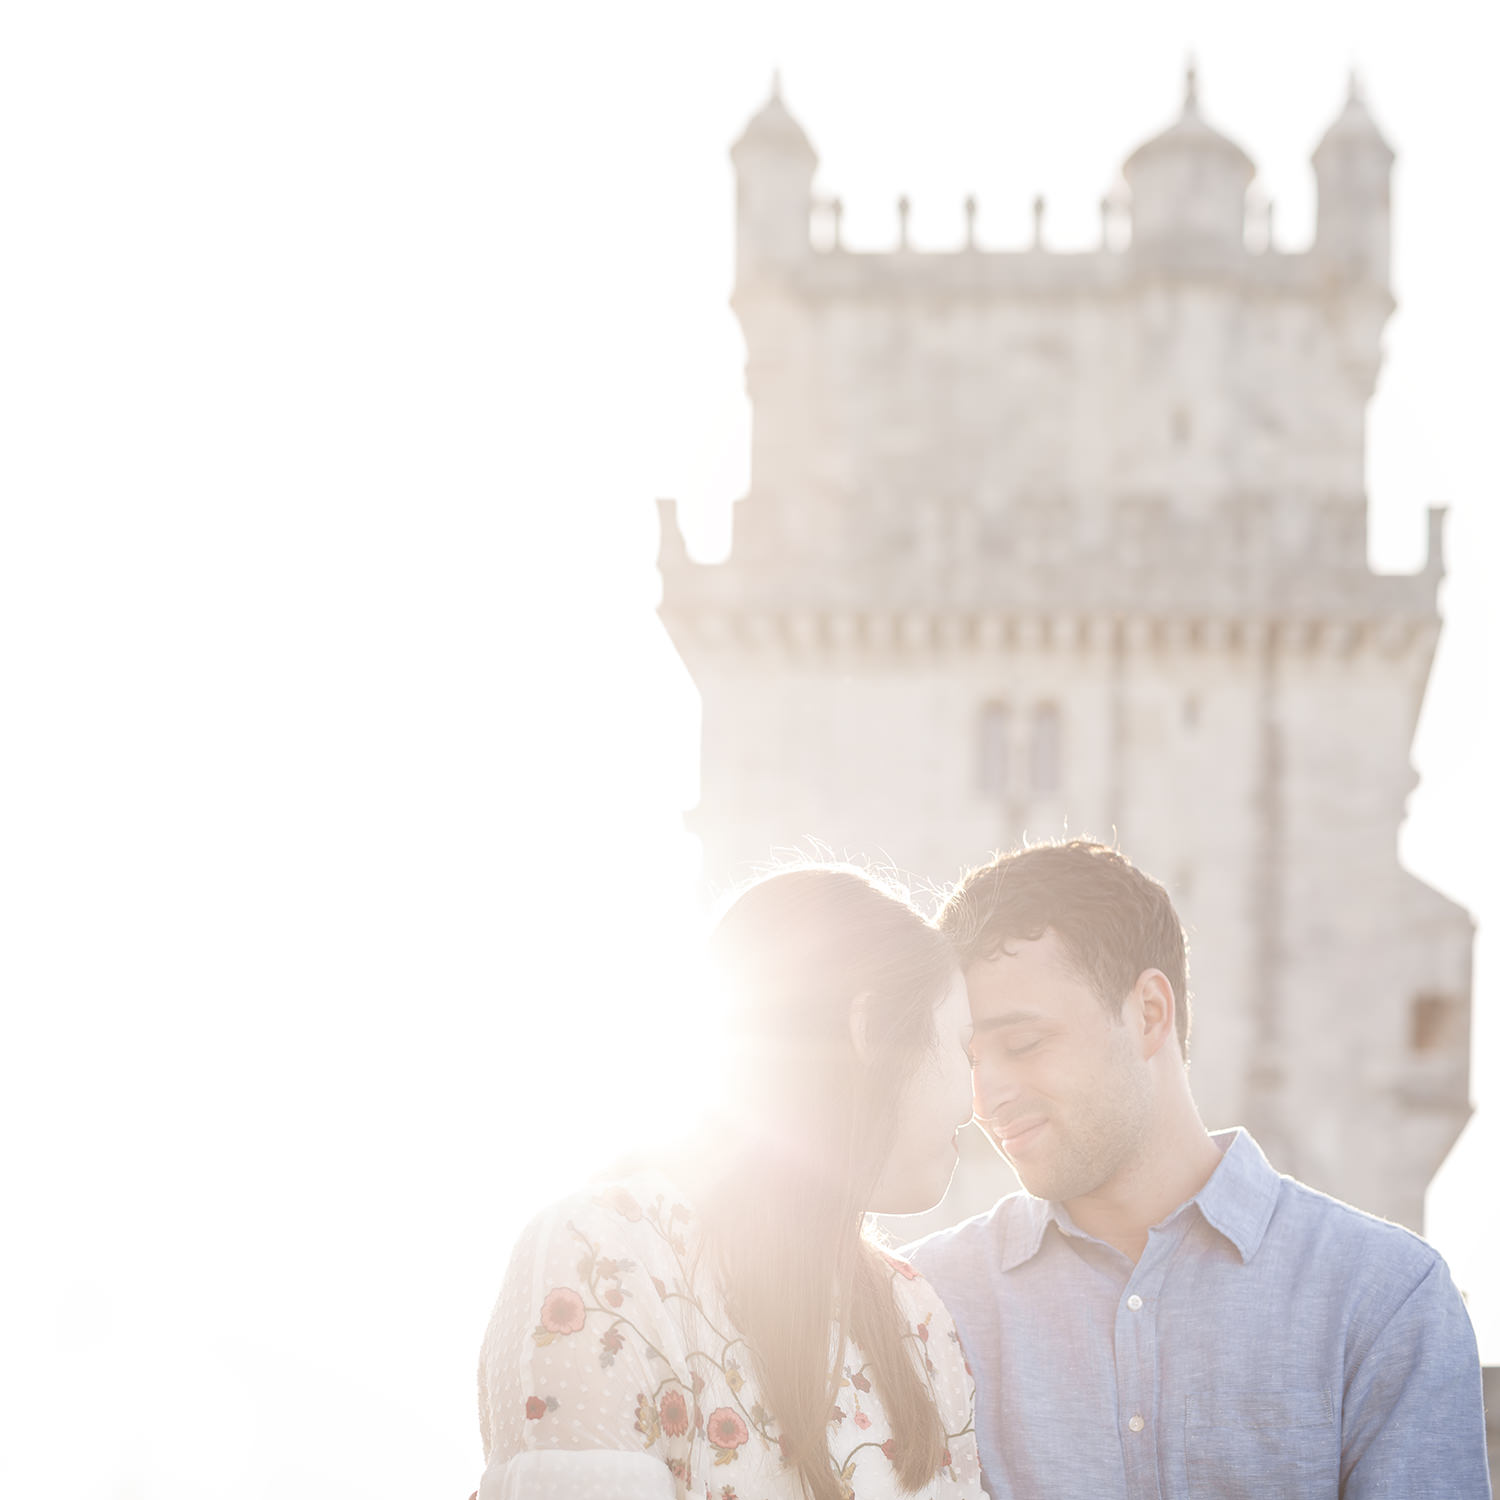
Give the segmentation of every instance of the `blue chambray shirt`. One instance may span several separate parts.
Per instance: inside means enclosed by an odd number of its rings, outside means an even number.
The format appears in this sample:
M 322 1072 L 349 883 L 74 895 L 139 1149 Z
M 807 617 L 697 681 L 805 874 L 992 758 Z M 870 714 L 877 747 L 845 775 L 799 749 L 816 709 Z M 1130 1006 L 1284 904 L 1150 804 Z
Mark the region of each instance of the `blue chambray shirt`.
M 1275 1173 L 1249 1134 L 1239 1129 L 1214 1136 L 1223 1158 L 1204 1189 L 1152 1229 L 1139 1263 L 1078 1229 L 1062 1206 L 1018 1192 L 988 1213 L 926 1238 L 903 1252 L 932 1283 L 954 1316 L 978 1389 L 978 1442 L 987 1491 L 998 1500 L 1156 1500 L 1388 1496 L 1486 1500 L 1489 1494 L 1479 1362 L 1471 1324 L 1442 1258 L 1423 1240 Z

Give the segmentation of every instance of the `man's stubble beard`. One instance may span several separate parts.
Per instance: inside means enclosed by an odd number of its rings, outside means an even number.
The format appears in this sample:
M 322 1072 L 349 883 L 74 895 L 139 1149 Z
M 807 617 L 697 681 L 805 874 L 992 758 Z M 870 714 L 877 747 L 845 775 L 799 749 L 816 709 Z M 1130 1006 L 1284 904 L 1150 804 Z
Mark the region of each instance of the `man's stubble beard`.
M 1097 1192 L 1140 1158 L 1147 1135 L 1149 1095 L 1146 1079 L 1131 1068 L 1111 1094 L 1101 1098 L 1098 1094 L 1065 1121 L 1049 1115 L 1049 1129 L 1055 1137 L 1051 1151 L 1040 1160 L 1011 1164 L 1028 1193 L 1039 1198 L 1065 1202 Z

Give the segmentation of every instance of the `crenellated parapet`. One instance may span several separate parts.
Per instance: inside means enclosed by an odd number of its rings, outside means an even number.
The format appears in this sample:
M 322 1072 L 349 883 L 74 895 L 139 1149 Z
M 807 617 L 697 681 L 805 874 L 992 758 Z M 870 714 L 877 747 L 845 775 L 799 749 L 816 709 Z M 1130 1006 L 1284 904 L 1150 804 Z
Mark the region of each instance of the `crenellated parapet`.
M 1312 249 L 1292 254 L 1275 251 L 1271 204 L 1255 196 L 1256 164 L 1240 146 L 1206 121 L 1199 104 L 1196 70 L 1189 66 L 1180 115 L 1170 126 L 1135 149 L 1121 166 L 1125 187 L 1101 198 L 1100 248 L 1084 253 L 1048 251 L 1043 231 L 1045 199 L 1034 200 L 1032 243 L 1023 251 L 980 249 L 975 232 L 979 204 L 972 196 L 965 201 L 965 241 L 958 251 L 913 251 L 908 238 L 910 199 L 897 200 L 895 246 L 889 251 L 852 251 L 843 243 L 843 200 L 813 195 L 817 155 L 776 88 L 732 150 L 739 186 L 738 286 L 742 291 L 765 279 L 811 291 L 860 286 L 872 291 L 1032 289 L 1065 293 L 1083 286 L 1107 287 L 1152 270 L 1243 275 L 1279 284 L 1327 286 L 1330 275 L 1384 288 L 1389 280 L 1389 174 L 1394 159 L 1352 78 L 1347 102 L 1311 157 L 1319 192 L 1318 228 Z M 814 245 L 814 218 L 822 221 L 821 247 Z

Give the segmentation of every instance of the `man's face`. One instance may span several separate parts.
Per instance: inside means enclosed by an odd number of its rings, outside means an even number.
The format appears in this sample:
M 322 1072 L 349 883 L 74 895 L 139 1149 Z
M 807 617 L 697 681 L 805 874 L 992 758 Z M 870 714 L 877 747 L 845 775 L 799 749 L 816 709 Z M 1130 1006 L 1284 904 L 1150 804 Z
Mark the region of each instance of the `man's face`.
M 1050 929 L 1038 940 L 1012 942 L 1010 955 L 974 961 L 966 971 L 974 1028 L 972 1051 L 975 1116 L 1034 1196 L 1066 1202 L 1102 1189 L 1138 1154 L 1145 1136 L 1150 1094 L 1147 1066 L 1130 1026 L 1110 1015 L 1090 984 L 1071 969 L 1056 931 Z

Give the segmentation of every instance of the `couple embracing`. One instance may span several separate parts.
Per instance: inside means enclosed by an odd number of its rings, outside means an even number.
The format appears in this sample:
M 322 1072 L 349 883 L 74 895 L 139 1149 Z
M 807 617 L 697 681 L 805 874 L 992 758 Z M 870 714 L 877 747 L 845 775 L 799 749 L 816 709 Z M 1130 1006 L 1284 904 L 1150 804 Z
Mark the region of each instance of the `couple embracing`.
M 1166 891 L 1116 851 L 1085 840 L 1010 853 L 968 874 L 931 923 L 900 893 L 851 868 L 799 867 L 769 875 L 738 894 L 710 940 L 728 987 L 735 1060 L 731 1088 L 693 1146 L 607 1178 L 535 1218 L 515 1248 L 480 1357 L 480 1415 L 487 1462 L 478 1500 L 981 1500 L 1178 1500 L 1182 1497 L 1488 1497 L 1480 1374 L 1472 1328 L 1442 1258 L 1419 1238 L 1278 1175 L 1246 1131 L 1207 1132 L 1188 1089 L 1188 974 L 1183 930 Z M 866 1215 L 920 1213 L 942 1197 L 956 1162 L 956 1132 L 972 1112 L 1024 1184 L 989 1212 L 890 1255 L 866 1234 Z

